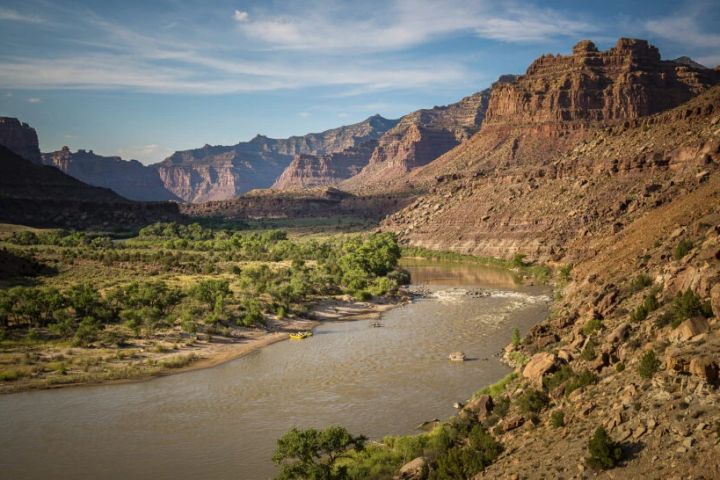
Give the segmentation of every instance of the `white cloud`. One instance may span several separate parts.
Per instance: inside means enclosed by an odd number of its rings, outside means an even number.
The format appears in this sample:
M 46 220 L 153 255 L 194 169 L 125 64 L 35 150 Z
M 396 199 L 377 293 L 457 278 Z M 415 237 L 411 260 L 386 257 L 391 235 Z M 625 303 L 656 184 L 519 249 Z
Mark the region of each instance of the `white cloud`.
M 356 13 L 357 4 L 348 5 L 345 10 L 338 8 L 334 2 L 323 2 L 310 11 L 306 8 L 281 15 L 260 15 L 243 25 L 242 30 L 249 38 L 266 43 L 277 48 L 293 50 L 365 50 L 386 51 L 412 47 L 442 37 L 463 33 L 473 33 L 480 37 L 509 42 L 528 42 L 544 40 L 556 37 L 577 37 L 597 30 L 589 22 L 573 19 L 555 10 L 541 9 L 528 5 L 520 7 L 487 1 L 468 2 L 461 0 L 396 0 L 383 7 L 377 5 L 366 12 Z
M 301 117 L 306 118 L 310 117 L 312 114 L 309 112 L 300 112 L 298 115 Z
M 348 118 L 349 116 L 349 114 L 345 112 L 340 112 L 342 113 L 338 113 L 337 116 L 339 118 Z
M 24 14 L 10 9 L 0 7 L 0 21 L 8 21 L 26 23 L 43 23 L 43 19 L 37 16 Z
M 239 10 L 235 10 L 233 15 L 233 19 L 238 22 L 246 22 L 249 20 L 249 16 L 248 12 Z
M 716 32 L 710 32 L 704 31 L 700 26 L 696 15 L 693 14 L 684 16 L 676 16 L 651 20 L 646 22 L 645 27 L 649 32 L 660 37 L 685 46 L 700 48 L 720 48 L 720 35 Z
M 42 102 L 43 101 L 39 98 L 35 97 L 31 97 L 27 99 L 27 102 L 33 104 L 38 104 Z

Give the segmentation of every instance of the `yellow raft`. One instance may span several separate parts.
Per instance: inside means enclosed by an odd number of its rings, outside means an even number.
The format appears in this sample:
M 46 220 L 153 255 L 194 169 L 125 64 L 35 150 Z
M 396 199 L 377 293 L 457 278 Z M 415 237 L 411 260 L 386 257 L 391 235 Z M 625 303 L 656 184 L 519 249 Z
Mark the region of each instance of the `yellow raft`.
M 306 331 L 302 332 L 291 333 L 290 336 L 289 334 L 291 340 L 301 340 L 309 337 L 313 335 L 312 332 Z

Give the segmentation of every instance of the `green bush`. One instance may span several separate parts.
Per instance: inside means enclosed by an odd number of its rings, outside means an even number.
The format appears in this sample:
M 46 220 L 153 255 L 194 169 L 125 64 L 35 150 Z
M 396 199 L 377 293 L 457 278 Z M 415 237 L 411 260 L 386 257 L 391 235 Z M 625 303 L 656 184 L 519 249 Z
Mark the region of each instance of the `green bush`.
M 569 282 L 571 279 L 571 273 L 573 266 L 572 264 L 567 264 L 562 266 L 559 270 L 559 275 L 560 279 L 564 282 Z
M 511 263 L 512 266 L 516 268 L 522 268 L 526 266 L 525 260 L 526 254 L 516 253 L 513 257 Z
M 597 318 L 593 318 L 585 323 L 583 326 L 583 333 L 587 336 L 591 335 L 602 328 L 602 324 L 601 320 Z
M 552 413 L 550 419 L 550 423 L 552 427 L 556 428 L 560 428 L 564 426 L 565 425 L 564 416 L 564 412 L 561 410 L 557 410 L 553 412 Z
M 512 333 L 512 337 L 511 341 L 513 346 L 516 348 L 520 345 L 522 340 L 521 337 L 520 332 L 518 328 L 514 328 Z
M 623 453 L 620 444 L 613 442 L 604 428 L 598 427 L 592 437 L 588 442 L 588 450 L 590 455 L 587 459 L 587 463 L 591 468 L 598 469 L 609 469 L 613 468 L 619 464 L 623 457 Z
M 709 302 L 703 302 L 690 288 L 683 292 L 678 293 L 673 302 L 671 309 L 674 316 L 672 324 L 673 328 L 675 328 L 686 319 L 698 316 L 702 316 L 708 318 L 712 317 L 713 313 Z
M 533 389 L 528 389 L 517 399 L 517 405 L 523 413 L 529 413 L 538 414 L 543 410 L 548 403 L 548 399 L 544 392 Z
M 629 289 L 630 293 L 636 293 L 644 289 L 649 286 L 653 283 L 652 279 L 646 273 L 641 273 L 635 278 L 630 282 Z
M 430 478 L 439 480 L 464 479 L 469 479 L 494 462 L 502 450 L 501 445 L 481 425 L 475 425 L 469 433 L 466 446 L 458 445 L 449 449 L 445 455 L 441 455 L 437 460 L 437 466 L 431 473 Z
M 686 256 L 693 248 L 693 244 L 689 239 L 684 239 L 679 242 L 674 251 L 674 259 L 679 260 Z
M 493 413 L 500 418 L 504 418 L 507 414 L 509 410 L 511 403 L 510 398 L 504 396 L 497 398 L 497 399 L 493 398 L 494 404 Z
M 639 373 L 642 378 L 649 379 L 653 377 L 658 370 L 660 363 L 655 354 L 654 350 L 648 350 L 643 356 L 640 361 L 638 368 Z
M 595 348 L 596 350 L 597 345 L 594 338 L 590 338 L 586 344 L 584 348 L 581 353 L 581 358 L 587 361 L 593 361 L 596 357 L 596 353 Z

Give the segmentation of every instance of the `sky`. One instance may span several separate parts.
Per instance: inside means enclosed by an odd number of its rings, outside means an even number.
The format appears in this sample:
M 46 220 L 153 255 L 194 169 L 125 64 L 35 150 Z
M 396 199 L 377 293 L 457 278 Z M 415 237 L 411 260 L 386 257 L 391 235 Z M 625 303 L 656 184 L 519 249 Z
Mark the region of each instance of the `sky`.
M 489 86 L 502 73 L 523 73 L 534 58 L 545 53 L 569 54 L 576 41 L 590 38 L 603 50 L 611 47 L 620 36 L 649 39 L 666 59 L 687 55 L 712 68 L 720 63 L 720 1 L 605 1 L 371 0 L 357 1 L 323 0 L 262 1 L 240 0 L 77 1 L 1 0 L 0 5 L 0 116 L 14 116 L 37 128 L 42 151 L 53 151 L 65 146 L 155 163 L 177 150 L 245 141 L 259 133 L 276 138 L 306 134 L 360 121 L 376 113 L 392 119 L 418 109 L 448 104 Z

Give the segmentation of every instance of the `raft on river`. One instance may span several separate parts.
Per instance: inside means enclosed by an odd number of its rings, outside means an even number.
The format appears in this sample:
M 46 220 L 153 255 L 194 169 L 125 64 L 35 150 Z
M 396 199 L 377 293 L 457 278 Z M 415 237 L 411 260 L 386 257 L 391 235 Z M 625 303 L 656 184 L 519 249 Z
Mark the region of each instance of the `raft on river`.
M 313 335 L 313 333 L 308 331 L 304 331 L 302 332 L 298 332 L 292 333 L 289 335 L 291 340 L 301 340 L 309 337 Z

